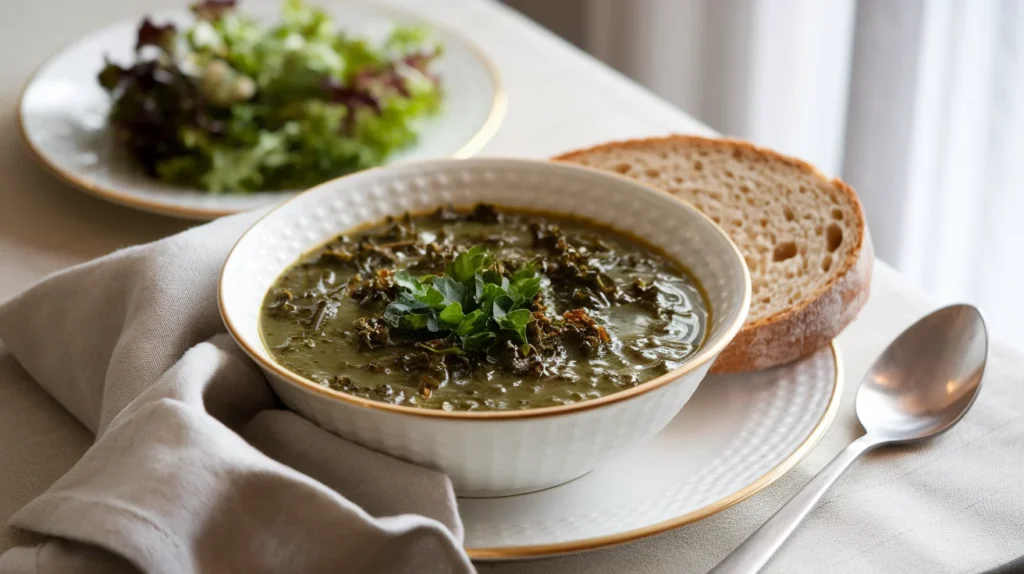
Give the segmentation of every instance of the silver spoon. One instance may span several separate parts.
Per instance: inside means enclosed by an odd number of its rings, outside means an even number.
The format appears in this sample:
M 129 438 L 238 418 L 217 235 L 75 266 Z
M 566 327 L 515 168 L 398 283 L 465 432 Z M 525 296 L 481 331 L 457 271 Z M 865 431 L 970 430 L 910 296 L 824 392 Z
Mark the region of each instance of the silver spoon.
M 953 305 L 933 312 L 907 329 L 887 347 L 862 380 L 856 399 L 856 413 L 866 433 L 844 449 L 775 514 L 709 574 L 745 574 L 758 572 L 791 534 L 832 484 L 862 453 L 882 445 L 917 441 L 935 436 L 949 429 L 960 420 L 971 406 L 979 390 L 987 356 L 987 332 L 981 313 L 971 305 Z

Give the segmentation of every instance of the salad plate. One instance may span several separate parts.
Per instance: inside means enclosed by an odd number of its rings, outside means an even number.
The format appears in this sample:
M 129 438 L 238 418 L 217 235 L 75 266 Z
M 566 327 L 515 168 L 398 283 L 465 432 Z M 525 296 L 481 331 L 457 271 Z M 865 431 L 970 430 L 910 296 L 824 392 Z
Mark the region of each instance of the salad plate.
M 103 199 L 145 211 L 193 219 L 206 219 L 275 204 L 299 191 L 290 189 L 236 193 L 213 193 L 197 188 L 166 183 L 147 174 L 116 144 L 108 118 L 112 98 L 97 82 L 97 74 L 104 68 L 105 58 L 124 67 L 132 64 L 141 14 L 92 32 L 44 62 L 25 86 L 19 102 L 18 119 L 24 141 L 32 154 L 47 168 L 64 181 Z M 416 123 L 417 141 L 391 154 L 385 163 L 446 157 L 464 158 L 475 154 L 493 136 L 504 114 L 505 98 L 496 67 L 480 49 L 459 34 L 414 15 L 376 4 L 346 1 L 326 3 L 321 7 L 343 32 L 374 44 L 383 42 L 397 25 L 429 30 L 431 39 L 442 45 L 443 53 L 431 64 L 431 73 L 439 77 L 443 92 L 440 110 Z M 237 8 L 256 20 L 272 25 L 280 18 L 281 2 L 270 0 L 248 0 Z M 146 15 L 155 24 L 172 23 L 181 30 L 196 21 L 188 9 L 152 12 Z
M 829 428 L 838 409 L 842 388 L 842 367 L 839 347 L 833 344 L 798 362 L 767 370 L 738 374 L 708 376 L 679 414 L 656 437 L 633 448 L 581 478 L 553 488 L 524 495 L 492 498 L 459 498 L 459 506 L 465 529 L 465 548 L 474 560 L 500 560 L 534 558 L 590 550 L 633 541 L 701 520 L 742 501 L 760 491 L 794 467 L 813 448 Z

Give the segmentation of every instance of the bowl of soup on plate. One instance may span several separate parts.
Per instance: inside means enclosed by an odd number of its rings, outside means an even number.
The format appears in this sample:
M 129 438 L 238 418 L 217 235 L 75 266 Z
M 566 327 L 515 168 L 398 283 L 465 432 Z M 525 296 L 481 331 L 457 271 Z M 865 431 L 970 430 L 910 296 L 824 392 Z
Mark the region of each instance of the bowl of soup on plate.
M 509 495 L 550 487 L 583 475 L 603 460 L 656 433 L 682 409 L 716 357 L 743 324 L 749 304 L 750 280 L 742 257 L 722 230 L 692 207 L 662 192 L 620 176 L 542 160 L 472 159 L 409 163 L 347 176 L 313 188 L 271 211 L 243 235 L 225 262 L 219 292 L 221 313 L 230 332 L 265 372 L 271 385 L 287 406 L 341 437 L 448 474 L 460 496 Z

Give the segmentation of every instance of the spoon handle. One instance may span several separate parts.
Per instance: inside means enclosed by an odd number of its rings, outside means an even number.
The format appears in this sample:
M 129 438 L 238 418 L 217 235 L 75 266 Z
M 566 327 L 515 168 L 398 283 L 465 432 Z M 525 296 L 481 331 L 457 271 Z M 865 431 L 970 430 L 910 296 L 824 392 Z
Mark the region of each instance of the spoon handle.
M 831 461 L 763 525 L 708 574 L 753 574 L 759 571 L 785 541 L 834 482 L 860 455 L 881 442 L 874 437 L 864 435 L 851 443 Z

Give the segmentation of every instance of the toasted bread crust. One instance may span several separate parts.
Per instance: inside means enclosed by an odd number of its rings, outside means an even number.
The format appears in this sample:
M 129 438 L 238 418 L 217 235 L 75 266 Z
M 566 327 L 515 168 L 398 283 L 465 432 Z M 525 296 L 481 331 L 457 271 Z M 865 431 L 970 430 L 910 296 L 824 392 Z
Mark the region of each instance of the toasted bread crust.
M 745 325 L 717 359 L 711 370 L 716 373 L 735 372 L 763 369 L 797 360 L 829 344 L 856 316 L 868 298 L 874 257 L 873 248 L 866 229 L 863 210 L 854 190 L 839 178 L 829 179 L 809 163 L 739 140 L 706 138 L 698 136 L 672 135 L 664 137 L 648 138 L 613 142 L 556 156 L 554 161 L 579 162 L 580 158 L 596 152 L 655 149 L 666 143 L 723 150 L 751 155 L 763 161 L 780 162 L 803 172 L 835 188 L 853 209 L 857 220 L 850 225 L 858 231 L 854 245 L 828 282 L 793 306 Z

